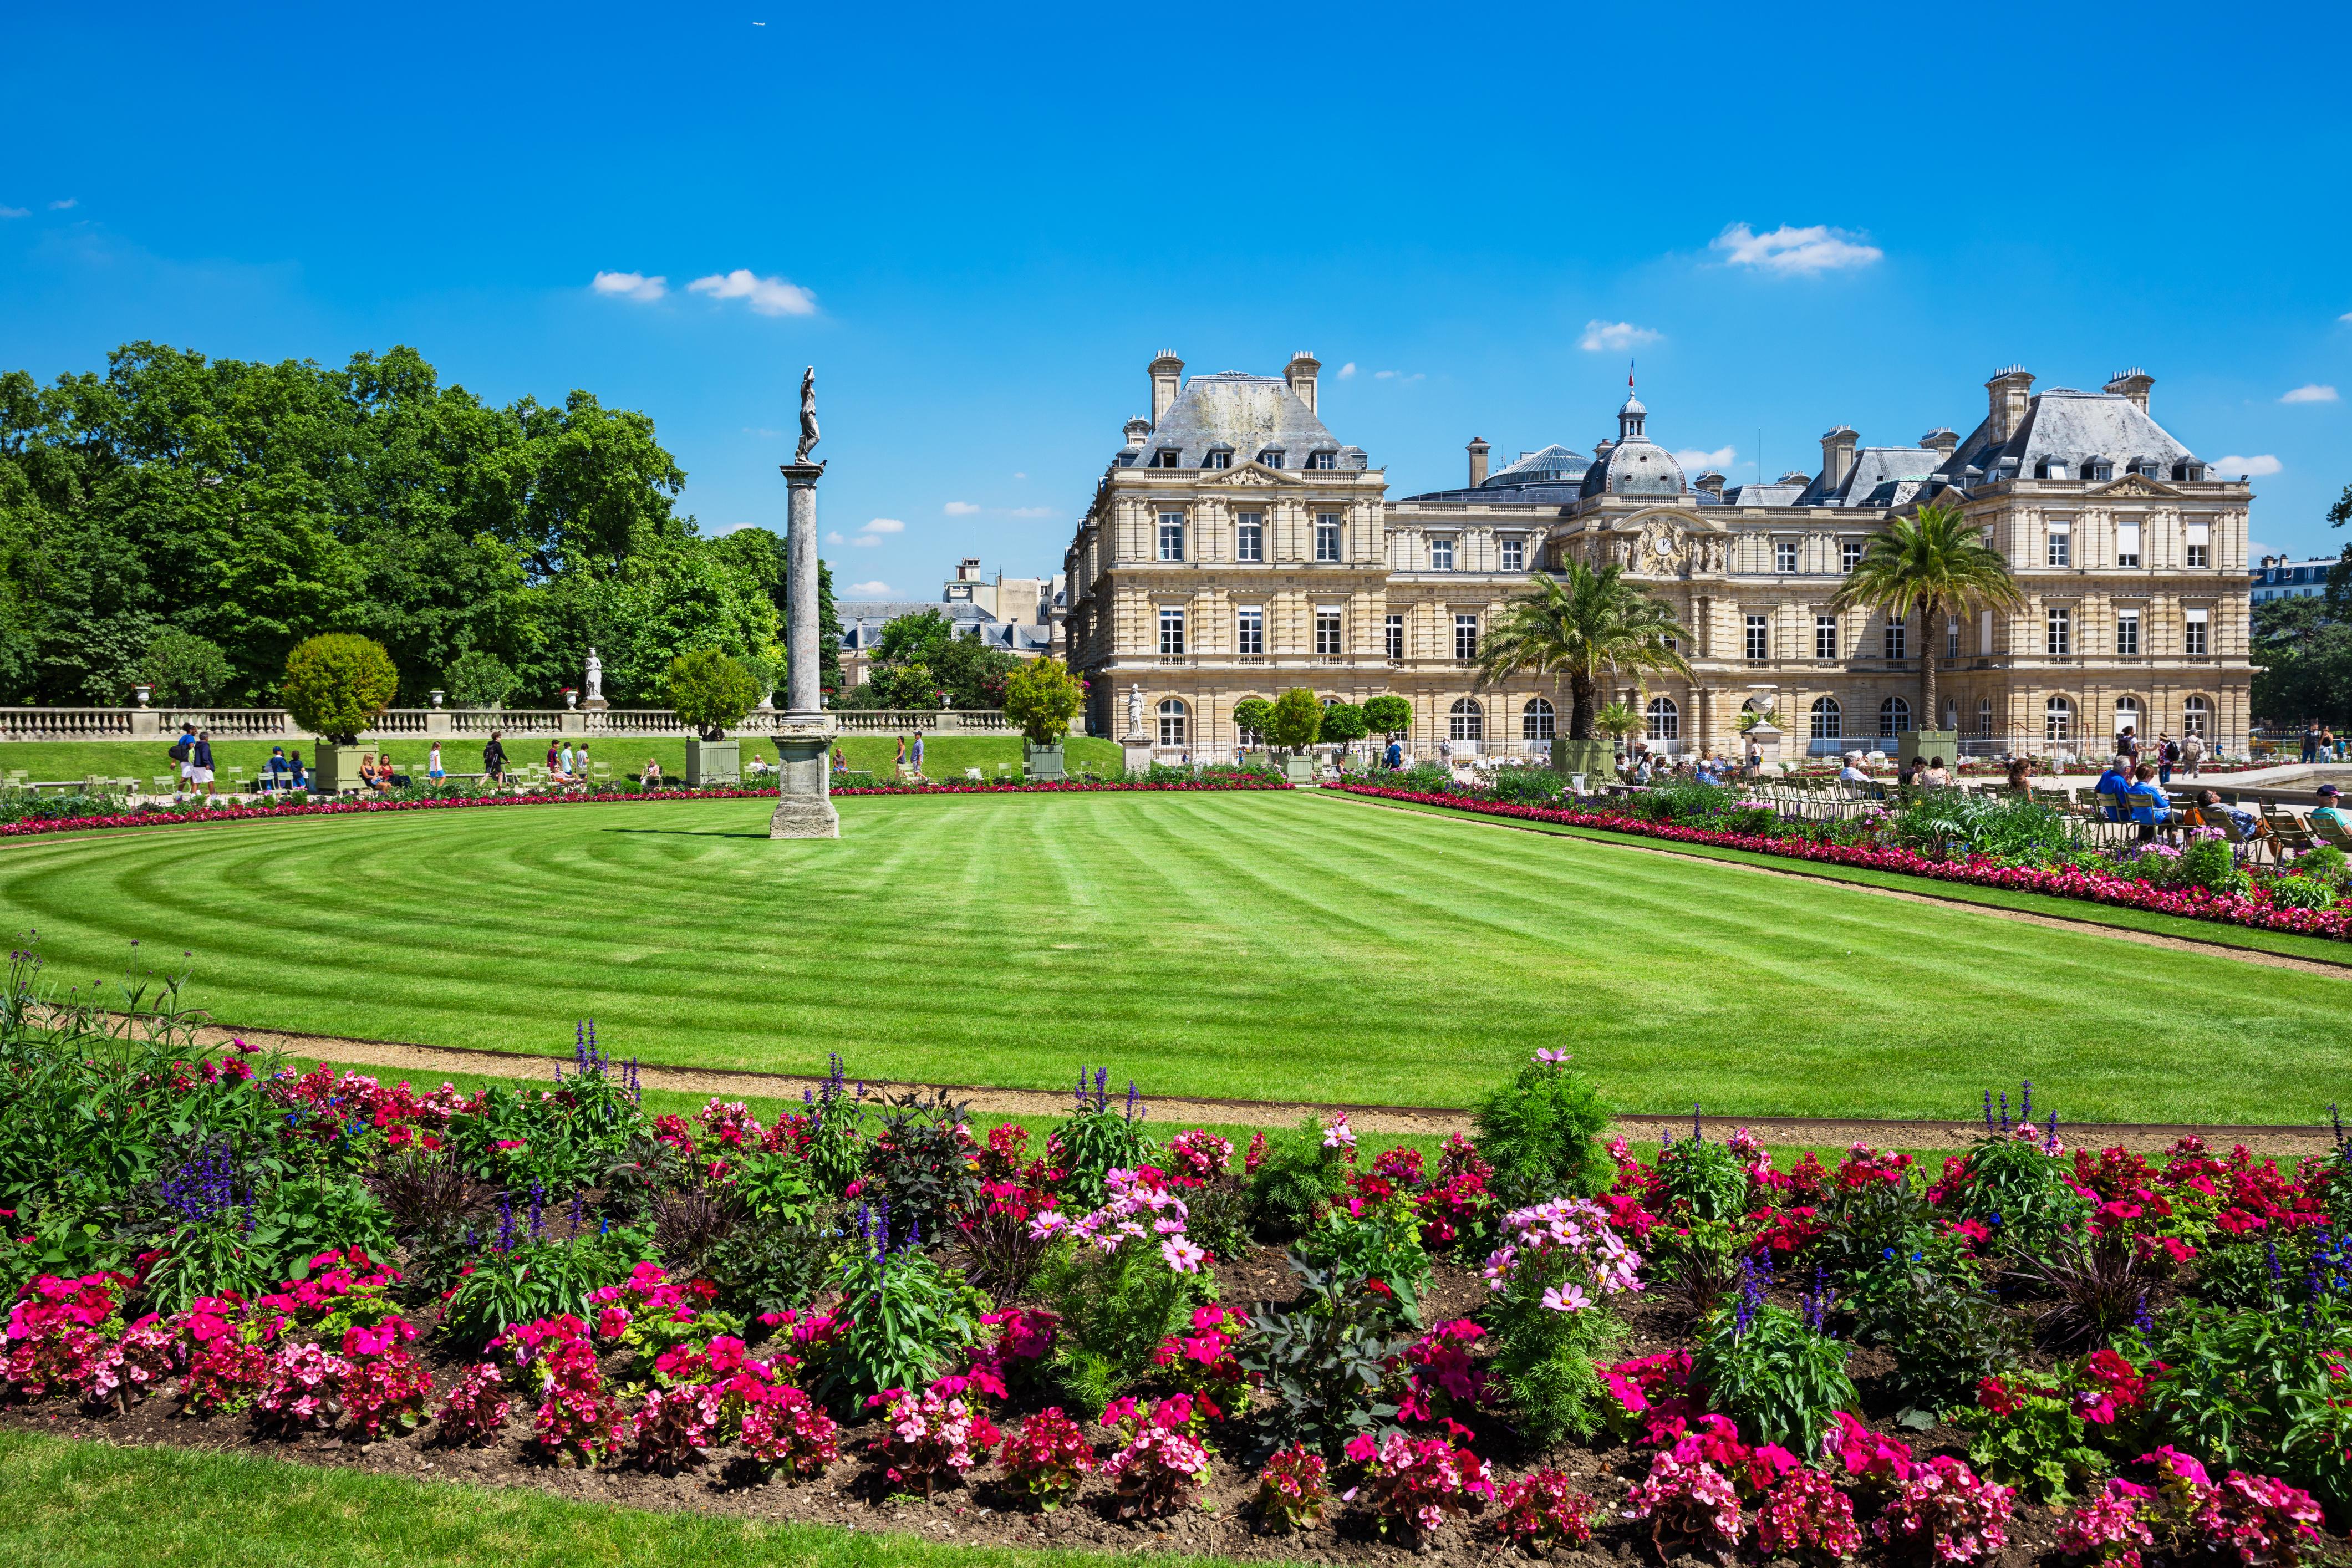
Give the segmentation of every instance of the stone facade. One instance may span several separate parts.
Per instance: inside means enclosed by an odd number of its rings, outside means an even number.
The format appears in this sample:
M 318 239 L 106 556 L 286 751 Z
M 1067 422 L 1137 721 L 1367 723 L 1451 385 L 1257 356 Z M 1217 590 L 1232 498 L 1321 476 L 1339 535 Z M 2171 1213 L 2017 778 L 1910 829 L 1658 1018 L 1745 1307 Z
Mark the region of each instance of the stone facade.
M 2217 751 L 2242 752 L 2248 729 L 2247 484 L 2208 472 L 2147 415 L 2149 377 L 2127 371 L 2098 393 L 2031 392 L 2032 377 L 2012 367 L 1989 382 L 1989 413 L 1966 439 L 1942 428 L 1905 447 L 1868 447 L 1843 425 L 1824 435 L 1822 472 L 1729 489 L 1717 473 L 1691 479 L 1646 433 L 1647 410 L 1631 395 L 1591 458 L 1550 446 L 1489 474 L 1486 442 L 1470 443 L 1470 487 L 1389 501 L 1384 473 L 1329 434 L 1315 413 L 1318 363 L 1301 353 L 1280 378 L 1227 373 L 1181 381 L 1182 362 L 1165 353 L 1152 363 L 1153 418 L 1131 420 L 1066 558 L 1070 659 L 1090 683 L 1088 726 L 1098 735 L 1123 732 L 1125 693 L 1139 684 L 1150 736 L 1163 754 L 1230 755 L 1238 744 L 1234 703 L 1300 685 L 1349 702 L 1394 691 L 1413 705 L 1412 746 L 1526 752 L 1567 726 L 1565 682 L 1524 677 L 1479 691 L 1471 668 L 1478 641 L 1526 575 L 1576 559 L 1621 564 L 1670 604 L 1691 632 L 1694 679 L 1654 678 L 1609 689 L 1643 713 L 1654 747 L 1736 750 L 1741 708 L 1777 709 L 1791 751 L 1891 750 L 1898 730 L 1957 728 L 1968 752 L 2095 752 L 2127 722 L 2144 737 L 2200 730 Z M 2011 563 L 2027 603 L 1948 628 L 1937 677 L 1944 714 L 1917 715 L 1922 627 L 1826 604 L 1873 533 L 1926 500 L 1955 500 Z

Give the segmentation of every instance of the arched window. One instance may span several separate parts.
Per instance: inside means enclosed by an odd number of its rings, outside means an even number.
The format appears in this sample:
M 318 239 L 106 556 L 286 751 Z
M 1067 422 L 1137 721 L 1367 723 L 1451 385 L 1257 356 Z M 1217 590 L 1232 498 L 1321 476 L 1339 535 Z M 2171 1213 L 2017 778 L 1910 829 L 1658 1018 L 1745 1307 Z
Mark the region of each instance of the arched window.
M 1889 697 L 1882 701 L 1879 710 L 1879 735 L 1883 738 L 1893 738 L 1910 729 L 1910 710 L 1907 700 L 1901 697 Z
M 1188 743 L 1188 709 L 1182 700 L 1171 698 L 1160 702 L 1157 710 L 1160 746 L 1166 748 L 1184 748 Z
M 1992 700 L 1989 698 L 1979 698 L 1977 709 L 1977 722 L 1979 737 L 1989 741 L 1994 734 L 1994 711 Z
M 1530 699 L 1524 707 L 1522 718 L 1522 738 L 1526 740 L 1552 740 L 1555 736 L 1556 715 L 1553 706 L 1548 700 L 1538 696 Z
M 1958 706 L 1957 699 L 1947 697 L 1942 700 L 1941 730 L 1957 734 L 1958 729 Z
M 2182 706 L 2182 728 L 2184 735 L 2194 735 L 2203 738 L 2210 738 L 2210 705 L 2206 698 L 2192 695 L 2184 699 Z
M 2126 728 L 2144 739 L 2147 733 L 2143 707 L 2137 697 L 2126 695 L 2116 699 L 2114 732 L 2119 741 Z
M 1679 710 L 1675 701 L 1670 698 L 1660 696 L 1650 699 L 1645 710 L 1645 738 L 1651 741 L 1676 741 L 1679 737 Z
M 1811 707 L 1811 738 L 1816 740 L 1833 740 L 1842 738 L 1842 710 L 1834 699 L 1826 696 L 1815 699 Z
M 2066 697 L 2054 696 L 2047 700 L 2045 707 L 2045 740 L 2050 742 L 2066 742 L 2073 739 L 2073 704 Z
M 1464 698 L 1455 700 L 1452 705 L 1449 717 L 1450 738 L 1454 741 L 1478 742 L 1483 740 L 1483 709 L 1475 700 Z

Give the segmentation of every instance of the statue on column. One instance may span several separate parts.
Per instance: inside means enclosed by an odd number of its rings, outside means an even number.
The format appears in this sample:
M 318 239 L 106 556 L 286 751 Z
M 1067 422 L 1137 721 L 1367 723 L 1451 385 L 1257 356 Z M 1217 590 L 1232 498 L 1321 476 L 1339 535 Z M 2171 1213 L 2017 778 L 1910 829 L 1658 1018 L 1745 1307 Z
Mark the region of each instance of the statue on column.
M 812 365 L 805 368 L 801 388 L 800 433 L 793 461 L 797 465 L 806 465 L 810 460 L 810 452 L 820 440 L 814 390 L 814 369 Z

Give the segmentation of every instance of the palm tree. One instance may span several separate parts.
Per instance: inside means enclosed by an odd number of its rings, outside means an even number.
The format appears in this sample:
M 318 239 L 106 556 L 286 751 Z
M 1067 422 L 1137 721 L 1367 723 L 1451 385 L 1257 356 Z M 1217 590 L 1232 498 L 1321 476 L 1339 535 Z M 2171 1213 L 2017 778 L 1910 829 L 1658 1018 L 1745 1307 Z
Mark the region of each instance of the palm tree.
M 2025 603 L 2002 555 L 1984 543 L 1956 504 L 1938 500 L 1921 507 L 1912 518 L 1895 520 L 1872 542 L 1829 604 L 1834 612 L 1856 605 L 1884 609 L 1891 619 L 1906 619 L 1915 609 L 1922 615 L 1922 710 L 1914 729 L 1924 729 L 1937 721 L 1937 655 L 1947 614 L 1965 615 L 1984 608 L 2016 609 Z
M 1568 739 L 1587 742 L 1592 739 L 1596 689 L 1604 676 L 1656 672 L 1692 673 L 1675 645 L 1687 637 L 1669 606 L 1622 575 L 1622 568 L 1612 564 L 1597 570 L 1571 558 L 1560 575 L 1532 574 L 1528 588 L 1507 601 L 1479 651 L 1477 685 L 1482 688 L 1518 671 L 1567 676 L 1572 700 Z

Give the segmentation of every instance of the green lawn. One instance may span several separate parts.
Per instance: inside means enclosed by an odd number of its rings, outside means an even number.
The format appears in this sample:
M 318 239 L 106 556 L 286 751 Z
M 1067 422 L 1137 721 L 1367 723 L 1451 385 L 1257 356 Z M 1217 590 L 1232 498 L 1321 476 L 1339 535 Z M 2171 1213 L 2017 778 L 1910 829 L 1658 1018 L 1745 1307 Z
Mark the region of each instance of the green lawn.
M 33 780 L 77 780 L 89 776 L 152 778 L 177 773 L 167 755 L 172 737 L 151 742 L 28 742 L 0 745 L 0 775 L 24 770 Z M 1019 737 L 926 737 L 926 773 L 933 778 L 958 778 L 965 768 L 976 766 L 992 777 L 1001 763 L 1019 771 L 1023 748 Z M 686 741 L 595 739 L 590 745 L 591 755 L 611 766 L 615 775 L 639 773 L 649 756 L 658 760 L 666 774 L 674 780 L 684 777 Z M 890 777 L 897 740 L 892 735 L 847 736 L 840 742 L 849 765 Z M 1116 742 L 1074 736 L 1065 744 L 1067 765 L 1113 773 L 1120 768 L 1122 754 Z M 275 742 L 220 740 L 214 748 L 224 784 L 228 767 L 243 767 L 249 777 L 257 777 Z M 445 767 L 453 772 L 479 772 L 481 742 L 468 736 L 443 742 Z M 396 763 L 423 772 L 430 743 L 421 739 L 395 742 L 389 750 Z M 509 744 L 509 760 L 517 763 L 544 759 L 546 738 L 524 738 Z M 764 739 L 742 737 L 744 760 L 757 753 L 773 760 L 772 749 Z M 305 741 L 288 744 L 309 759 L 314 747 Z
M 1067 1568 L 1105 1563 L 1110 1554 L 950 1545 L 902 1534 L 798 1524 L 769 1524 L 690 1512 L 663 1513 L 551 1498 L 539 1493 L 336 1470 L 266 1458 L 168 1449 L 127 1448 L 19 1433 L 0 1433 L 0 1562 L 68 1568 L 242 1565 L 246 1568 Z M 1120 1553 L 1118 1561 L 1173 1568 L 1222 1559 Z
M 2147 946 L 1610 846 L 1275 794 L 848 800 L 839 842 L 770 843 L 757 800 L 525 808 L 28 839 L 0 846 L 0 906 L 74 979 L 110 975 L 132 939 L 194 954 L 197 998 L 229 1023 L 429 1043 L 567 1053 L 574 1018 L 595 1016 L 609 1049 L 663 1062 L 813 1072 L 837 1048 L 854 1074 L 1055 1089 L 1087 1061 L 1156 1093 L 1462 1106 L 1538 1046 L 1565 1046 L 1626 1109 L 1749 1114 L 1969 1116 L 1982 1089 L 2034 1079 L 2039 1101 L 2074 1120 L 2314 1122 L 2336 1094 L 2350 981 Z

